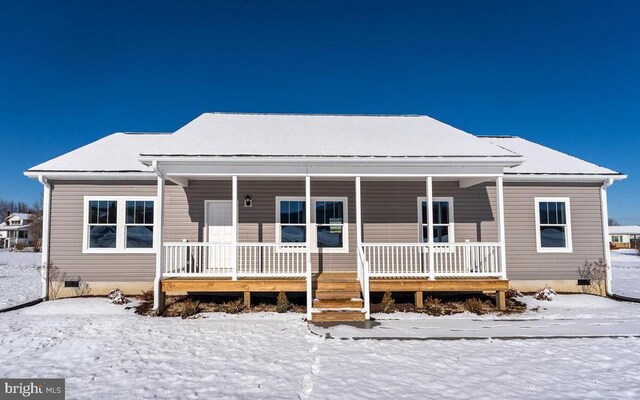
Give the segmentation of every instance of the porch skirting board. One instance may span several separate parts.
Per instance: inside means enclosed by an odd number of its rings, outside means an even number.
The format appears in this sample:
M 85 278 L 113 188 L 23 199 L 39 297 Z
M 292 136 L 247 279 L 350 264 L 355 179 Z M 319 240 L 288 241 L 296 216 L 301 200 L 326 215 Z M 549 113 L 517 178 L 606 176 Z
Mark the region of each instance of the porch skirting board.
M 568 293 L 583 293 L 583 286 L 579 286 L 577 283 L 577 276 L 576 279 L 570 280 L 510 280 L 510 287 L 521 292 L 536 292 L 545 288 L 545 285 L 550 287 L 557 292 Z
M 118 281 L 119 282 L 103 281 L 90 281 L 86 282 L 89 286 L 90 292 L 85 294 L 89 296 L 106 296 L 112 289 L 120 289 L 125 295 L 136 296 L 141 294 L 141 292 L 153 289 L 153 281 L 143 282 L 134 282 L 130 281 L 126 282 Z M 58 296 L 59 298 L 72 297 L 77 296 L 76 288 L 62 288 Z

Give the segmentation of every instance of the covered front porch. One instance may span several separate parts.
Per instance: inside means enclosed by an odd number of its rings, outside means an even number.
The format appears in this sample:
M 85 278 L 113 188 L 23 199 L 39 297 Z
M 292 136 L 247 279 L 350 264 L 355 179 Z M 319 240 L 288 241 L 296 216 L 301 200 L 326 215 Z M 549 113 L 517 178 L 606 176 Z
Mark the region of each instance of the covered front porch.
M 243 175 L 178 175 L 166 173 L 158 177 L 158 207 L 160 226 L 155 233 L 162 246 L 156 265 L 156 309 L 162 310 L 164 293 L 183 292 L 243 292 L 248 303 L 252 292 L 307 292 L 307 316 L 309 320 L 368 319 L 370 314 L 369 293 L 379 291 L 410 291 L 416 293 L 416 305 L 422 305 L 422 292 L 497 292 L 499 305 L 504 305 L 504 291 L 508 288 L 504 250 L 504 220 L 502 176 L 498 174 L 415 176 L 359 176 L 295 175 L 285 176 Z M 189 235 L 177 227 L 175 192 L 183 192 L 192 224 L 197 224 L 197 233 Z

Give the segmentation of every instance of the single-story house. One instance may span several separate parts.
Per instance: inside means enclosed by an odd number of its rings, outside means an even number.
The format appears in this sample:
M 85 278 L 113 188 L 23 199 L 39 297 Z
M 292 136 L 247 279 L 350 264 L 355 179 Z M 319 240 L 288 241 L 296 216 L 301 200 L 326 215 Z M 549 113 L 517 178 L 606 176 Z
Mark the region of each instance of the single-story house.
M 32 239 L 30 235 L 29 227 L 35 217 L 34 215 L 26 213 L 11 213 L 10 211 L 6 211 L 5 217 L 0 224 L 0 248 L 12 248 L 17 244 L 27 245 L 30 244 Z
M 116 133 L 27 170 L 24 175 L 38 179 L 44 186 L 43 262 L 89 284 L 94 295 L 116 288 L 135 294 L 153 287 L 156 311 L 163 311 L 165 293 L 206 292 L 243 292 L 248 303 L 252 292 L 306 292 L 308 320 L 369 319 L 371 292 L 412 291 L 419 306 L 424 292 L 495 292 L 498 304 L 504 308 L 505 291 L 510 287 L 529 292 L 550 285 L 560 291 L 579 292 L 578 269 L 586 260 L 609 259 L 606 188 L 625 175 L 515 136 L 478 137 L 426 116 L 321 115 L 205 113 L 173 133 Z
M 611 249 L 625 249 L 637 247 L 637 245 L 640 240 L 640 226 L 636 225 L 629 226 L 609 226 L 610 244 Z

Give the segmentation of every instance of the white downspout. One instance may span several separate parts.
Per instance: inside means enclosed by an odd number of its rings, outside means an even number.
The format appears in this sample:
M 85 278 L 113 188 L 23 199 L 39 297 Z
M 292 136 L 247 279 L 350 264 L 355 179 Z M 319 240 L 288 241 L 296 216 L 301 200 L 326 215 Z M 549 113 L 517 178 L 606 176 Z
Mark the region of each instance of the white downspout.
M 162 307 L 164 302 L 163 295 L 161 291 L 161 286 L 163 270 L 162 256 L 163 254 L 163 228 L 164 206 L 164 202 L 165 182 L 164 177 L 158 166 L 156 161 L 152 161 L 152 168 L 157 176 L 157 194 L 154 220 L 155 224 L 154 231 L 154 241 L 156 248 L 156 272 L 154 282 L 154 304 L 153 309 L 158 313 L 162 313 Z
M 603 238 L 603 242 L 605 261 L 607 266 L 606 269 L 606 293 L 609 297 L 613 295 L 612 288 L 612 272 L 611 257 L 609 245 L 608 213 L 607 192 L 607 188 L 613 184 L 614 180 L 610 178 L 604 182 L 600 189 L 602 216 Z
M 48 283 L 49 271 L 49 252 L 50 222 L 51 192 L 51 186 L 47 179 L 43 176 L 39 174 L 38 180 L 43 186 L 43 204 L 41 250 L 42 282 L 42 296 L 43 300 L 47 300 L 49 291 Z

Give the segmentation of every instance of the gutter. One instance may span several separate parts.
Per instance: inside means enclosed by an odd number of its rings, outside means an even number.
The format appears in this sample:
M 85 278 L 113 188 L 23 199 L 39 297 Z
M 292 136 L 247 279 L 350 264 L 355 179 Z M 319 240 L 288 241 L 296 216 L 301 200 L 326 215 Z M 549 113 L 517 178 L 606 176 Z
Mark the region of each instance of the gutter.
M 603 184 L 600 189 L 601 205 L 602 213 L 603 241 L 604 253 L 606 266 L 606 282 L 605 287 L 607 296 L 611 297 L 614 296 L 612 289 L 612 274 L 611 255 L 609 245 L 608 209 L 607 198 L 607 188 L 613 184 L 614 180 L 612 177 L 603 182 Z
M 43 195 L 43 204 L 42 227 L 41 248 L 42 256 L 41 260 L 42 276 L 42 299 L 46 301 L 48 298 L 49 289 L 48 285 L 49 281 L 49 254 L 50 222 L 51 192 L 51 186 L 47 179 L 42 175 L 38 175 L 38 181 L 44 186 Z

